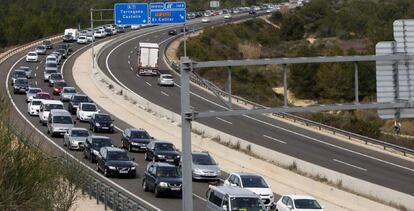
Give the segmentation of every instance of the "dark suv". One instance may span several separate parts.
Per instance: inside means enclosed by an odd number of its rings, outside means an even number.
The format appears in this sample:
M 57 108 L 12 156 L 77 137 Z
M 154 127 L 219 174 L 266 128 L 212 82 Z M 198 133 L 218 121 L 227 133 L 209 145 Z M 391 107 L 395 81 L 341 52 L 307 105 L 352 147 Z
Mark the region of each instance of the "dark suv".
M 98 156 L 96 156 L 97 162 L 97 171 L 102 171 L 105 177 L 112 176 L 123 176 L 136 177 L 136 167 L 134 161 L 133 163 L 134 158 L 130 159 L 127 154 L 125 150 L 113 147 L 102 147 L 99 152 Z
M 145 155 L 145 160 L 151 160 L 155 162 L 165 162 L 174 163 L 175 165 L 179 165 L 180 161 L 180 155 L 173 144 L 169 142 L 165 141 L 154 141 L 156 140 L 152 141 L 147 145 L 147 149 Z
M 144 173 L 142 185 L 144 191 L 153 191 L 156 197 L 158 197 L 162 194 L 168 194 L 182 197 L 182 178 L 180 170 L 178 167 L 167 163 L 158 163 L 152 162 L 148 164 L 148 165 Z
M 108 131 L 111 133 L 115 132 L 114 131 L 114 127 L 113 122 L 115 120 L 112 120 L 109 114 L 103 113 L 97 113 L 93 114 L 89 121 L 90 125 L 90 128 L 93 132 Z
M 147 146 L 149 142 L 153 139 L 144 129 L 136 129 L 128 128 L 123 131 L 122 138 L 121 137 L 122 146 L 130 151 L 134 150 L 139 151 L 146 151 Z
M 17 78 L 15 81 L 14 86 L 13 84 L 13 89 L 15 94 L 18 93 L 25 93 L 29 88 L 29 83 L 28 79 L 24 78 Z
M 109 137 L 103 136 L 97 136 L 93 135 L 91 136 L 90 136 L 86 139 L 84 151 L 84 157 L 90 160 L 92 163 L 96 161 L 96 158 L 99 154 L 99 152 L 102 147 L 113 146 L 112 141 Z
M 73 95 L 69 102 L 68 107 L 68 111 L 72 114 L 76 114 L 77 109 L 80 103 L 87 102 L 91 102 L 91 101 L 87 95 L 78 94 L 74 94 L 76 95 Z

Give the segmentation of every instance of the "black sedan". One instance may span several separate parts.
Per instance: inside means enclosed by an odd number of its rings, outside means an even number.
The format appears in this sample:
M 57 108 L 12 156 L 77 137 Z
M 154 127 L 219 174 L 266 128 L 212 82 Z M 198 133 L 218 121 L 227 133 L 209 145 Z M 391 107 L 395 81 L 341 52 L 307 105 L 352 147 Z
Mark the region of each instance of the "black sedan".
M 175 29 L 171 29 L 168 31 L 168 35 L 177 35 L 177 30 Z
M 92 163 L 96 161 L 97 157 L 99 154 L 100 149 L 103 147 L 113 146 L 112 141 L 109 137 L 103 136 L 99 136 L 91 135 L 93 136 L 89 136 L 86 140 L 84 148 L 84 157 L 91 161 Z
M 155 162 L 163 162 L 174 163 L 175 165 L 179 165 L 180 161 L 180 155 L 172 143 L 165 141 L 152 141 L 147 145 L 147 149 L 145 155 L 145 159 L 147 160 L 151 160 Z
M 178 167 L 167 163 L 158 163 L 152 162 L 148 164 L 148 165 L 144 173 L 142 185 L 144 191 L 153 191 L 156 197 L 158 197 L 164 194 L 182 197 L 182 178 L 180 170 Z
M 122 138 L 121 137 L 122 146 L 130 151 L 136 150 L 137 151 L 146 151 L 148 143 L 153 139 L 148 133 L 148 132 L 143 129 L 138 129 L 128 128 L 123 131 Z
M 113 121 L 109 114 L 105 113 L 96 113 L 95 115 L 94 113 L 89 121 L 90 125 L 90 130 L 94 131 L 92 132 L 108 131 L 111 133 L 115 132 L 114 131 L 114 128 Z
M 96 170 L 103 172 L 105 177 L 114 176 L 121 176 L 136 177 L 136 166 L 134 162 L 133 163 L 134 158 L 130 159 L 127 154 L 127 152 L 121 149 L 113 147 L 102 147 L 100 150 L 98 155 L 96 156 L 97 164 Z

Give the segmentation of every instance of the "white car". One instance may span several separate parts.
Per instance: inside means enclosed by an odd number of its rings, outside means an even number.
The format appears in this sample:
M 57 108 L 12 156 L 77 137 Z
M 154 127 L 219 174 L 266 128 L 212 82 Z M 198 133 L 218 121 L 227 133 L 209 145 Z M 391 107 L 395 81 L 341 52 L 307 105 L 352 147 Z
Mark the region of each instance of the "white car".
M 94 36 L 92 35 L 94 34 L 87 34 L 86 37 L 87 42 L 91 42 L 95 40 Z
M 35 97 L 37 93 L 42 92 L 42 89 L 40 88 L 30 87 L 26 93 L 26 101 L 29 102 Z
M 201 23 L 209 23 L 210 22 L 210 18 L 206 17 L 203 17 L 201 21 L 203 22 Z
M 140 25 L 131 25 L 131 30 L 135 30 L 140 28 Z
M 98 30 L 94 32 L 94 37 L 97 38 L 102 38 L 106 36 L 107 35 L 103 34 L 105 33 L 99 30 Z
M 97 114 L 100 111 L 95 103 L 80 103 L 76 113 L 77 119 L 81 121 L 88 121 L 92 118 L 93 114 Z
M 172 75 L 170 74 L 160 74 L 159 78 L 158 79 L 157 84 L 161 86 L 174 86 L 174 79 Z
M 274 207 L 274 196 L 270 186 L 268 185 L 262 176 L 250 173 L 233 173 L 229 175 L 229 176 L 224 182 L 224 186 L 233 187 L 238 187 L 246 189 L 251 191 L 259 195 L 262 200 L 265 207 L 269 209 Z
M 318 211 L 322 211 L 324 210 L 322 206 L 312 197 L 311 196 L 297 195 L 283 195 L 276 204 L 276 210 L 281 211 L 299 211 L 303 210 L 303 211 L 307 210 Z
M 88 42 L 87 37 L 85 36 L 79 36 L 77 40 L 77 43 L 80 44 L 87 44 Z
M 224 19 L 231 19 L 232 17 L 230 13 L 228 13 L 224 15 Z
M 32 116 L 38 116 L 39 114 L 40 105 L 42 101 L 41 99 L 35 99 L 31 100 L 28 104 L 27 109 L 28 114 Z
M 38 54 L 34 51 L 30 51 L 26 56 L 26 62 L 38 62 Z

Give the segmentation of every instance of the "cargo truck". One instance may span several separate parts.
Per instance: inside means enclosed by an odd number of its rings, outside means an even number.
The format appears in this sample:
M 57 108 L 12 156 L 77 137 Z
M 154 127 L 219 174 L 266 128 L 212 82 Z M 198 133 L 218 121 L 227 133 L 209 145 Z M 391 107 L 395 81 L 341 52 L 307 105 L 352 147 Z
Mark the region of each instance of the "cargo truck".
M 145 75 L 156 76 L 158 73 L 158 63 L 159 45 L 156 43 L 147 43 L 141 42 L 139 43 L 138 54 L 138 74 L 141 75 Z

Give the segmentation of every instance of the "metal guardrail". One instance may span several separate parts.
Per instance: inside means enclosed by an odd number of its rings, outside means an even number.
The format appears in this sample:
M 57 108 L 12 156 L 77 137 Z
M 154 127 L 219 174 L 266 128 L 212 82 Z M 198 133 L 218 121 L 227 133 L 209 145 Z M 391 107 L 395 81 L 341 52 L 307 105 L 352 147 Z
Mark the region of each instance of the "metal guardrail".
M 414 149 L 412 149 L 393 144 L 383 141 L 365 136 L 347 131 L 317 122 L 297 116 L 292 114 L 284 113 L 272 113 L 272 115 L 296 122 L 300 122 L 307 126 L 312 126 L 316 127 L 320 130 L 324 129 L 331 132 L 335 135 L 336 134 L 340 134 L 344 136 L 348 137 L 348 139 L 354 139 L 363 141 L 365 144 L 372 143 L 370 144 L 382 145 L 384 150 L 388 148 L 401 152 L 405 157 L 407 153 L 414 154 Z M 267 108 L 267 107 L 254 102 L 250 101 L 238 96 L 231 95 L 232 100 L 235 100 L 236 102 L 252 108 L 252 109 L 261 108 Z M 164 55 L 168 63 L 173 70 L 179 74 L 180 73 L 180 69 L 179 65 L 174 62 L 170 61 L 166 55 L 166 51 L 173 40 L 167 44 L 167 46 L 164 51 Z M 190 80 L 194 83 L 208 90 L 213 91 L 210 87 L 206 85 L 197 77 L 192 74 Z M 214 89 L 215 92 L 220 94 L 223 97 L 228 98 L 228 93 L 222 90 L 218 89 Z
M 87 193 L 90 199 L 95 196 L 98 205 L 101 201 L 104 205 L 106 210 L 108 207 L 116 211 L 146 211 L 150 210 L 135 200 L 113 187 L 105 183 L 101 178 L 95 177 L 96 173 L 82 166 L 82 170 L 86 173 L 86 180 L 85 185 L 82 190 L 83 193 Z M 37 40 L 27 44 L 15 47 L 5 52 L 0 54 L 0 64 L 16 54 L 33 47 L 42 43 L 43 39 Z M 66 165 L 67 167 L 72 168 L 76 165 L 76 161 L 63 157 L 52 157 L 53 159 L 59 160 L 60 164 Z M 51 157 L 43 152 L 39 147 L 34 145 L 33 143 L 27 142 L 28 145 L 37 150 L 39 150 L 47 156 Z M 62 34 L 48 38 L 52 41 L 56 41 L 62 38 Z M 20 132 L 15 131 L 16 135 Z

